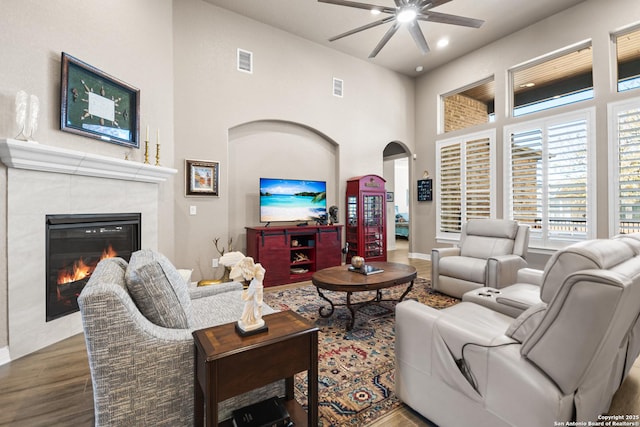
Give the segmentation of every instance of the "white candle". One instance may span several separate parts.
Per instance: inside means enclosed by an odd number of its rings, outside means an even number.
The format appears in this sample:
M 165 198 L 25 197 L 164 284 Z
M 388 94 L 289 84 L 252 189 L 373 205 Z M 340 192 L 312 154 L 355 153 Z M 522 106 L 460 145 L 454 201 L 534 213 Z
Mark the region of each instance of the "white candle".
M 147 125 L 146 132 L 146 139 L 144 140 L 148 141 L 149 139 L 149 125 Z
M 161 143 L 160 142 L 160 132 L 158 128 L 157 133 L 157 144 Z

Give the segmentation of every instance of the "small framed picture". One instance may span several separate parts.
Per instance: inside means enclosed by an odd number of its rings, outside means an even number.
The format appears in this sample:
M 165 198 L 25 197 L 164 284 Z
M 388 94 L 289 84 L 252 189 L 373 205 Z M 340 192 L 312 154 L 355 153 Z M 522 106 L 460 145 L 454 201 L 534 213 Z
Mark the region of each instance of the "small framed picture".
M 186 196 L 219 196 L 219 162 L 199 160 L 185 160 L 186 190 Z
M 386 192 L 386 201 L 389 202 L 394 202 L 394 192 Z

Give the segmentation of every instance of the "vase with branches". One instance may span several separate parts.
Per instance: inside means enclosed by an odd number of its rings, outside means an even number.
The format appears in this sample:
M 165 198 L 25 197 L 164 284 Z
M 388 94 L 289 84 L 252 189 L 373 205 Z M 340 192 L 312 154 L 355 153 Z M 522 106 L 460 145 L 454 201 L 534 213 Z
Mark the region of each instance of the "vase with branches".
M 233 252 L 233 238 L 229 236 L 226 249 L 224 246 L 220 247 L 220 237 L 217 237 L 212 240 L 217 251 L 221 258 L 220 263 L 224 268 L 224 272 L 222 278 L 220 279 L 222 283 L 229 281 L 229 275 L 232 266 L 227 266 L 222 263 L 222 257 L 229 253 Z

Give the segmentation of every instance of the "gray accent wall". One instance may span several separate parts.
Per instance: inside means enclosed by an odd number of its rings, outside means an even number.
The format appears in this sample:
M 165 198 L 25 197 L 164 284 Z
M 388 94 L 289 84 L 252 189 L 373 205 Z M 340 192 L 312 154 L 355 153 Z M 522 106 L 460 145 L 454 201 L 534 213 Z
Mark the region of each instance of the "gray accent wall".
M 379 67 L 373 62 L 362 61 L 198 0 L 174 1 L 175 155 L 179 177 L 184 173 L 183 159 L 206 159 L 221 162 L 220 198 L 184 197 L 184 183 L 175 182 L 176 261 L 181 267 L 194 269 L 194 277 L 223 274 L 211 268 L 211 259 L 219 256 L 211 240 L 219 236 L 222 243 L 232 236 L 237 251 L 245 248 L 245 226 L 260 226 L 258 215 L 258 180 L 259 176 L 322 180 L 328 181 L 328 205 L 339 205 L 341 222 L 344 222 L 344 194 L 347 179 L 364 174 L 383 174 L 383 151 L 388 142 L 399 141 L 414 149 L 414 80 Z M 253 53 L 253 74 L 236 71 L 236 53 L 239 48 Z M 332 91 L 333 77 L 344 80 L 344 98 L 334 97 Z M 197 216 L 189 215 L 189 206 L 197 206 Z

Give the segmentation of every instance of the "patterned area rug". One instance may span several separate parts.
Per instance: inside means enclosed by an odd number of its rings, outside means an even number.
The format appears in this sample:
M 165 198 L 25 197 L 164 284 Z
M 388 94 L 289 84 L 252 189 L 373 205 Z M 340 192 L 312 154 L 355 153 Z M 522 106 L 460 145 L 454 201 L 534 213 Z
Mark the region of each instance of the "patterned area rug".
M 365 306 L 357 312 L 354 328 L 350 332 L 344 331 L 350 314 L 346 307 L 338 305 L 330 318 L 319 317 L 319 307 L 325 306 L 325 312 L 329 308 L 328 303 L 320 298 L 315 287 L 311 284 L 298 288 L 277 291 L 265 292 L 263 301 L 277 310 L 293 310 L 315 323 L 319 328 L 319 426 L 364 426 L 401 405 L 393 392 L 395 363 L 394 356 L 394 301 Z M 456 304 L 459 300 L 432 290 L 427 280 L 419 278 L 414 281 L 414 287 L 404 299 L 415 299 L 430 306 L 440 309 Z M 306 409 L 307 401 L 306 373 L 300 373 L 295 378 L 295 397 Z M 397 299 L 407 287 L 403 284 L 383 291 L 383 299 Z M 346 294 L 328 291 L 322 292 L 335 303 L 344 303 Z M 376 292 L 352 294 L 352 302 L 372 299 Z

